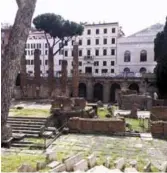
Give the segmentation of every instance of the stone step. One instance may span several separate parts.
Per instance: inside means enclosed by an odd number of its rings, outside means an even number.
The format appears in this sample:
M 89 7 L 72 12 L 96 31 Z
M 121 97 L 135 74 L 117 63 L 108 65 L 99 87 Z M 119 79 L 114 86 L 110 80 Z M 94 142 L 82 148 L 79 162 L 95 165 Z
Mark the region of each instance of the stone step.
M 28 144 L 16 143 L 12 143 L 11 146 L 14 147 L 31 147 L 38 148 L 36 147 L 40 148 L 43 148 L 45 146 L 42 144 Z
M 15 121 L 9 121 L 11 120 L 7 121 L 7 123 L 12 124 L 26 125 L 30 125 L 28 124 L 33 125 L 35 124 L 36 125 L 45 125 L 45 122 L 37 122 L 29 121 L 31 122 L 27 121 L 23 122 Z
M 17 127 L 12 127 L 12 130 L 21 130 L 19 131 L 24 130 L 29 130 L 36 131 L 40 131 L 40 128 L 36 128 L 28 127 L 21 126 Z
M 35 125 L 28 124 L 30 125 L 19 124 L 19 127 L 23 127 L 32 128 L 41 128 L 41 125 L 39 125 L 33 124 Z M 18 124 L 14 124 L 12 123 L 10 124 L 12 128 L 18 127 Z
M 17 130 L 13 129 L 12 132 L 14 133 L 18 133 L 31 134 L 39 134 L 41 132 L 38 130 L 35 131 L 31 130 Z
M 19 121 L 23 122 L 25 121 L 32 122 L 46 122 L 46 120 L 32 119 L 17 119 L 13 118 L 15 119 L 8 118 L 8 121 L 16 121 L 21 122 Z
M 46 120 L 48 118 L 42 117 L 27 117 L 19 116 L 15 117 L 13 116 L 9 116 L 8 119 L 25 119 L 38 120 Z

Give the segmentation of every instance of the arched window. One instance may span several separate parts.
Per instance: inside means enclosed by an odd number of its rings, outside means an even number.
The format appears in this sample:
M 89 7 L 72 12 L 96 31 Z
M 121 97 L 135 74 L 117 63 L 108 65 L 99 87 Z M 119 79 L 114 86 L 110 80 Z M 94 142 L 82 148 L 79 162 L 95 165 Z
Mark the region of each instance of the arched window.
M 129 68 L 125 68 L 124 71 L 124 72 L 129 73 L 130 71 L 130 69 Z
M 140 53 L 140 61 L 143 62 L 147 61 L 147 51 L 146 50 L 142 50 Z
M 131 55 L 130 51 L 125 51 L 124 56 L 124 62 L 130 62 L 131 56 Z
M 146 73 L 147 69 L 146 71 L 146 68 L 143 67 L 139 69 L 141 70 L 138 72 L 142 73 Z

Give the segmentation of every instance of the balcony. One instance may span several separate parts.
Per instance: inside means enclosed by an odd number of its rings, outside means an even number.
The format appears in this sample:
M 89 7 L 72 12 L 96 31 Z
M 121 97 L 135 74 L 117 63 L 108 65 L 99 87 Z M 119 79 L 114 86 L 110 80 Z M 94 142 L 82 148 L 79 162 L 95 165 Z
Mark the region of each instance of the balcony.
M 87 55 L 89 56 L 84 56 L 84 60 L 89 61 L 93 61 L 94 60 L 94 56 L 93 56 Z

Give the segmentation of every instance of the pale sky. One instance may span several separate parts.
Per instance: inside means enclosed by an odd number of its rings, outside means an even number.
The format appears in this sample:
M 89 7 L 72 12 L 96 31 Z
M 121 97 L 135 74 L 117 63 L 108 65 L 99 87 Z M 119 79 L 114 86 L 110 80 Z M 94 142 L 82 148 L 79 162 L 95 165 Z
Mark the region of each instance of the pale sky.
M 100 22 L 119 22 L 119 23 L 123 30 L 126 35 L 129 35 L 146 28 L 156 23 L 160 23 L 165 24 L 165 19 L 167 15 L 167 0 L 37 0 L 37 3 L 34 15 L 35 16 L 39 14 L 46 13 L 48 12 L 58 14 L 67 19 L 77 22 L 99 23 Z M 15 0 L 1 0 L 0 8 L 1 7 L 0 11 L 1 23 L 13 23 L 17 9 L 17 6 Z

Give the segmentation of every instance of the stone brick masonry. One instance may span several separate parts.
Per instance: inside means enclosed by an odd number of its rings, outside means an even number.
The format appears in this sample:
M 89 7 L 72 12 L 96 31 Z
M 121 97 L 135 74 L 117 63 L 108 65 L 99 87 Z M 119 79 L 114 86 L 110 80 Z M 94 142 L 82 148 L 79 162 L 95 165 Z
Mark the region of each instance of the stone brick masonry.
M 74 117 L 76 118 L 70 118 L 69 123 L 68 121 L 68 126 L 71 132 L 89 133 L 96 133 L 96 132 L 104 134 L 122 133 L 125 132 L 125 121 L 121 120 L 115 120 L 109 119 L 111 120 L 105 119 L 94 119 L 78 118 Z

